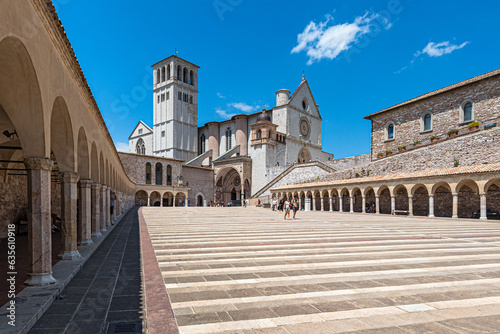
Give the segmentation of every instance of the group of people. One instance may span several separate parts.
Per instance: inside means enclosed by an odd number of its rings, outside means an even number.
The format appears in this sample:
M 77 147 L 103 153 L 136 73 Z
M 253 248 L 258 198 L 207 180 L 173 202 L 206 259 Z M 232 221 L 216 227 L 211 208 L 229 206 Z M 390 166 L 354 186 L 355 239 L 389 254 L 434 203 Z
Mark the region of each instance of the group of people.
M 368 213 L 375 213 L 376 211 L 376 209 L 375 202 L 372 202 L 372 204 L 367 203 L 365 208 L 365 212 Z
M 299 201 L 297 197 L 291 198 L 290 199 L 285 197 L 286 198 L 282 198 L 278 201 L 275 197 L 273 200 L 272 203 L 272 210 L 275 211 L 284 211 L 284 219 L 290 219 L 290 212 L 293 211 L 293 217 L 291 218 L 295 219 L 296 218 L 296 214 L 300 207 Z

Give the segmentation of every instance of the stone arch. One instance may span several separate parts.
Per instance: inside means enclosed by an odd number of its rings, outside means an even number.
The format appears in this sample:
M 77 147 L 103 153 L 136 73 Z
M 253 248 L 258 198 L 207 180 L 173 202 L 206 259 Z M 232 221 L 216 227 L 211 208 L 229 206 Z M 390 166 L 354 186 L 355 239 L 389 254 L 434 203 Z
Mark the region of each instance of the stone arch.
M 378 189 L 379 199 L 379 210 L 380 214 L 391 214 L 391 193 L 389 187 L 385 185 L 383 185 Z
M 226 205 L 230 202 L 235 203 L 235 201 L 241 200 L 241 187 L 242 187 L 240 174 L 235 168 L 231 167 L 227 167 L 222 169 L 217 173 L 216 181 L 216 202 L 221 204 Z
M 453 198 L 450 185 L 444 181 L 440 181 L 433 185 L 432 189 L 432 193 L 434 196 L 434 215 L 437 217 L 452 217 Z
M 312 159 L 310 151 L 305 147 L 304 147 L 299 151 L 298 156 L 298 158 L 297 159 L 299 163 L 309 162 Z
M 330 210 L 329 197 L 329 191 L 325 189 L 325 190 L 322 191 L 321 196 L 322 198 L 324 211 L 328 211 Z
M 343 188 L 340 192 L 340 196 L 342 196 L 342 201 L 338 204 L 342 206 L 342 211 L 345 212 L 350 212 L 350 198 L 349 200 L 350 195 L 349 191 L 347 188 Z
M 84 129 L 82 125 L 79 130 L 78 137 L 77 152 L 78 172 L 81 179 L 90 179 L 90 159 L 88 143 L 86 134 Z
M 368 212 L 371 213 L 375 213 L 376 210 L 375 207 L 376 202 L 375 191 L 371 186 L 369 186 L 363 190 L 364 195 L 365 197 L 365 201 L 369 208 Z
M 195 205 L 199 207 L 203 207 L 204 205 L 204 195 L 200 192 L 198 192 L 195 197 L 196 202 Z
M 398 184 L 400 185 L 395 186 L 393 190 L 393 194 L 395 197 L 395 210 L 409 211 L 409 203 L 408 190 L 405 185 Z
M 56 158 L 59 171 L 69 171 L 73 172 L 76 170 L 75 165 L 75 152 L 74 137 L 70 115 L 65 100 L 59 96 L 54 101 L 51 114 L 50 139 L 51 137 L 51 150 Z
M 162 185 L 163 183 L 163 165 L 159 162 L 158 161 L 155 165 L 155 184 L 158 185 Z
M 456 185 L 455 190 L 458 196 L 457 214 L 459 218 L 473 218 L 475 214 L 480 212 L 480 204 L 479 187 L 475 181 L 471 179 L 466 179 L 461 181 Z
M 174 197 L 173 193 L 169 192 L 164 192 L 162 196 L 162 203 L 164 207 L 172 207 L 173 205 Z
M 157 191 L 152 191 L 150 195 L 150 206 L 161 206 L 161 196 L 159 192 Z
M 99 172 L 99 162 L 97 150 L 97 146 L 96 146 L 95 142 L 92 142 L 91 151 L 91 177 L 94 182 L 98 182 L 100 181 Z
M 10 122 L 16 132 L 22 148 L 24 157 L 50 157 L 49 142 L 47 139 L 47 132 L 44 123 L 44 113 L 39 82 L 30 55 L 23 43 L 16 37 L 9 36 L 3 39 L 0 43 L 0 107 L 8 117 Z
M 178 192 L 175 196 L 175 205 L 180 207 L 185 206 L 185 205 L 187 198 L 185 194 L 181 192 Z
M 312 207 L 313 210 L 320 211 L 321 209 L 321 194 L 319 190 L 314 190 L 313 198 Z
M 103 185 L 105 184 L 105 172 L 104 161 L 104 157 L 102 151 L 100 152 L 99 161 L 99 183 Z
M 486 196 L 486 209 L 494 213 L 500 213 L 500 178 L 495 178 L 490 180 L 486 183 L 484 188 Z M 499 217 L 497 214 L 497 220 Z
M 144 190 L 140 190 L 135 193 L 135 205 L 138 206 L 147 206 L 148 200 L 148 195 Z
M 353 203 L 353 211 L 356 212 L 361 212 L 365 209 L 362 206 L 362 193 L 360 188 L 356 187 L 350 192 L 352 193 Z

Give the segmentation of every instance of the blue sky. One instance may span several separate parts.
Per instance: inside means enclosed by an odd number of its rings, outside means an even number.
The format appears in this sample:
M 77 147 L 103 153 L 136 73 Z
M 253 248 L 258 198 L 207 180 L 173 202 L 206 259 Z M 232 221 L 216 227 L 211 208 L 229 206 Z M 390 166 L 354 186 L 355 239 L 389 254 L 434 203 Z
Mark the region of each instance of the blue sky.
M 152 64 L 173 54 L 176 48 L 179 56 L 200 66 L 199 75 L 199 125 L 214 120 L 223 120 L 225 115 L 255 111 L 275 105 L 275 91 L 284 87 L 292 91 L 299 85 L 304 70 L 323 119 L 323 150 L 334 153 L 336 158 L 368 153 L 370 149 L 370 122 L 362 118 L 366 115 L 441 87 L 496 69 L 500 67 L 500 1 L 433 1 L 387 0 L 383 1 L 201 0 L 99 1 L 53 0 L 62 22 L 117 147 L 122 150 L 128 146 L 128 136 L 140 119 L 152 126 Z

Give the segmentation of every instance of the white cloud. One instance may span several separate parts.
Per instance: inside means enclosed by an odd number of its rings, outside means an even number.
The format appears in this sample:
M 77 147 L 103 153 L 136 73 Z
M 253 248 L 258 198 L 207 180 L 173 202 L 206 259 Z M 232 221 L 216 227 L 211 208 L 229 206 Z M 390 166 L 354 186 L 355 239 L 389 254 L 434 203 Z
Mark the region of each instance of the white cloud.
M 215 113 L 221 117 L 221 118 L 228 119 L 236 115 L 236 113 L 232 113 L 225 110 L 218 109 L 214 112 L 217 112 Z
M 128 153 L 129 151 L 129 144 L 127 143 L 121 142 L 117 142 L 115 145 L 117 151 L 119 152 L 123 152 Z
M 240 103 L 228 103 L 228 106 L 238 110 L 245 113 L 249 113 L 258 110 L 259 107 L 257 106 L 252 106 L 247 104 L 243 102 L 238 102 Z
M 220 93 L 220 92 L 217 92 L 217 96 L 222 99 L 223 99 L 227 98 Z
M 332 25 L 333 19 L 332 15 L 326 15 L 326 21 L 317 24 L 312 21 L 307 25 L 302 33 L 298 35 L 297 40 L 298 44 L 292 49 L 291 53 L 297 53 L 305 51 L 309 57 L 308 65 L 325 58 L 330 60 L 336 58 L 341 52 L 349 50 L 359 39 L 362 36 L 373 31 L 377 28 L 374 20 L 378 18 L 377 22 L 387 30 L 393 25 L 385 17 L 367 12 L 362 16 L 356 17 L 354 22 Z
M 429 42 L 426 46 L 422 51 L 418 51 L 415 53 L 415 57 L 417 57 L 422 54 L 426 54 L 431 57 L 439 57 L 443 55 L 448 54 L 456 50 L 460 49 L 464 47 L 469 43 L 468 41 L 458 45 L 451 44 L 449 41 L 445 41 L 440 43 Z

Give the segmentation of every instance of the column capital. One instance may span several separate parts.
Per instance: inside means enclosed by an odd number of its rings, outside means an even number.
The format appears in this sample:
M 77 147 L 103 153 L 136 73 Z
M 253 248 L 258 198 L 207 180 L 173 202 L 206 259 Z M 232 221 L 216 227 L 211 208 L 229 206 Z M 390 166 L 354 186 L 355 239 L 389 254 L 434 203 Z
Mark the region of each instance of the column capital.
M 366 199 L 366 196 L 362 196 L 362 199 Z
M 413 198 L 413 195 L 408 195 L 408 198 Z
M 91 188 L 92 184 L 93 186 L 93 181 L 89 179 L 80 179 L 79 182 L 79 186 L 82 188 Z
M 391 199 L 393 198 L 397 198 L 396 197 L 395 195 L 391 195 Z
M 24 163 L 27 169 L 30 170 L 45 170 L 50 171 L 52 170 L 54 166 L 54 162 L 48 158 L 30 157 L 24 159 Z
M 433 192 L 432 194 L 431 192 L 428 196 L 433 198 L 434 196 Z
M 453 198 L 454 197 L 458 197 L 458 193 L 452 193 Z
M 58 176 L 61 181 L 61 182 L 68 183 L 77 183 L 79 179 L 79 177 L 78 173 L 74 172 L 64 171 L 66 172 L 59 172 Z
M 380 197 L 379 195 L 375 195 L 375 197 L 376 199 Z
M 107 190 L 111 190 L 111 186 L 106 186 L 107 188 Z
M 481 196 L 486 196 L 486 193 L 484 192 L 478 194 Z
M 102 191 L 106 191 L 107 187 L 106 185 L 100 185 L 101 192 Z
M 99 190 L 101 186 L 99 183 L 95 182 L 93 182 L 91 186 L 93 188 L 91 189 Z

